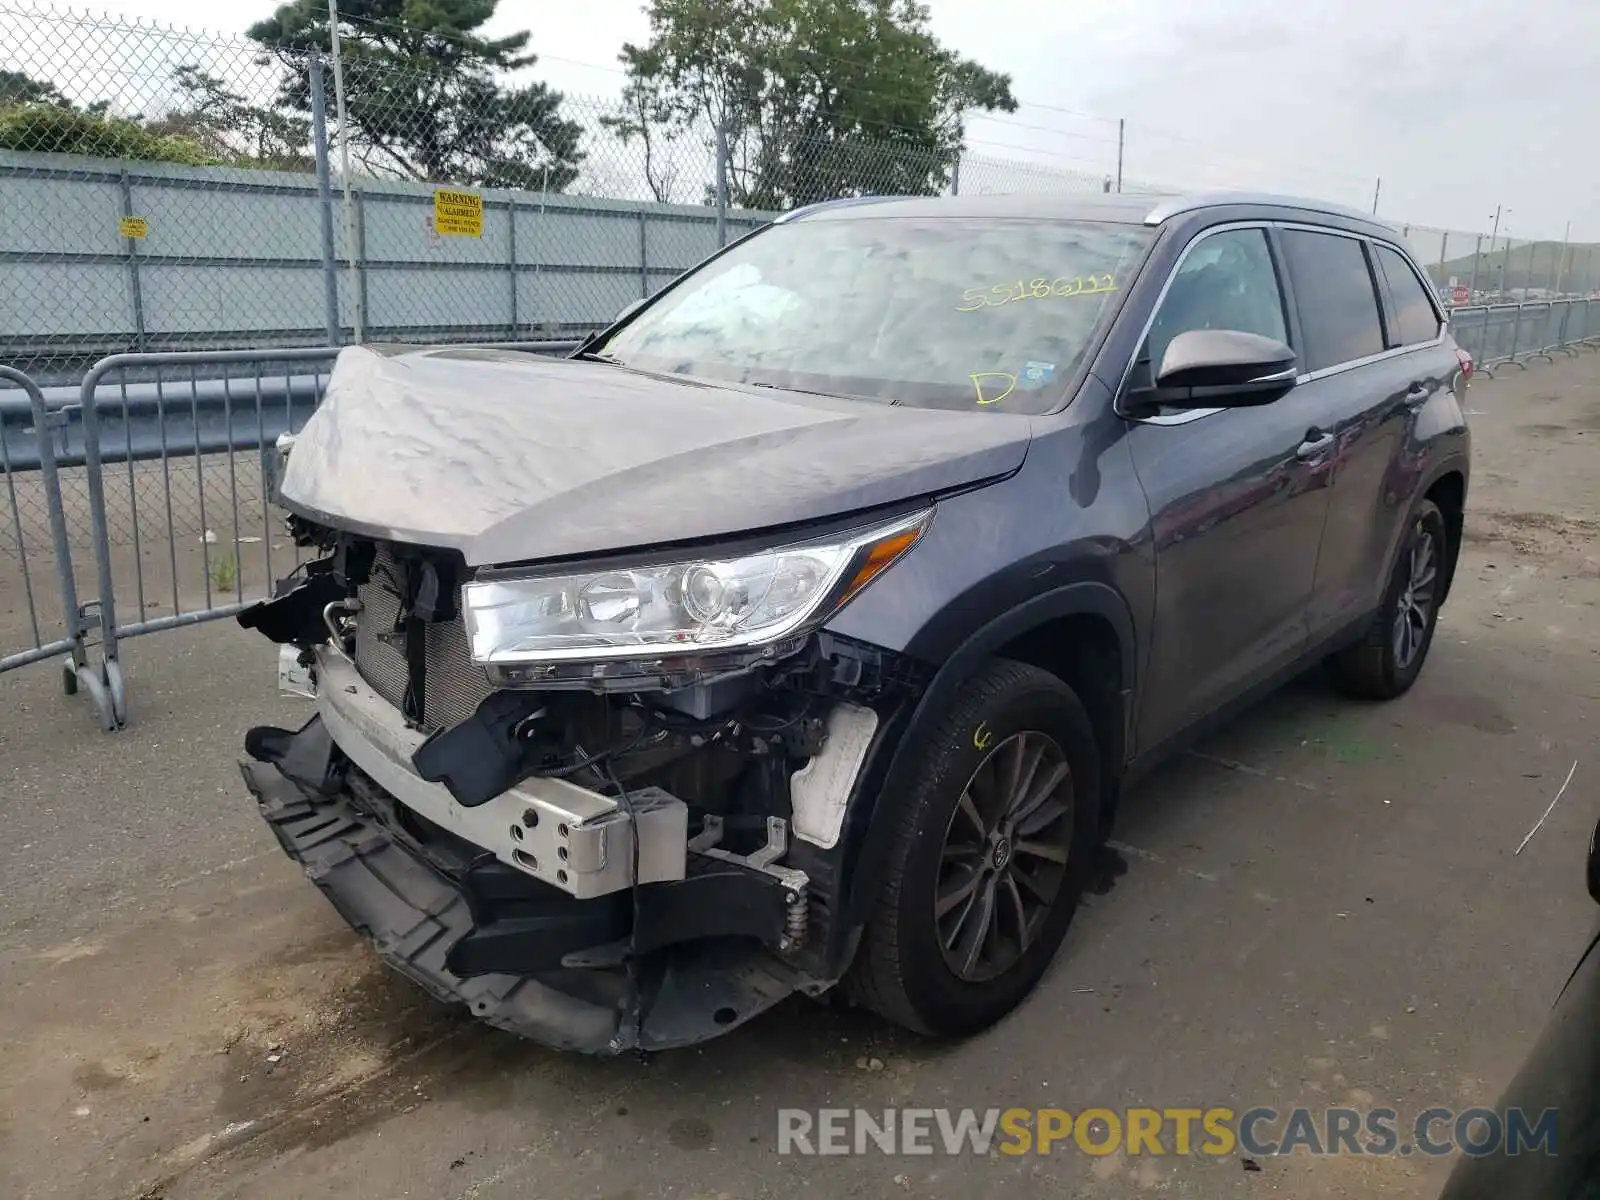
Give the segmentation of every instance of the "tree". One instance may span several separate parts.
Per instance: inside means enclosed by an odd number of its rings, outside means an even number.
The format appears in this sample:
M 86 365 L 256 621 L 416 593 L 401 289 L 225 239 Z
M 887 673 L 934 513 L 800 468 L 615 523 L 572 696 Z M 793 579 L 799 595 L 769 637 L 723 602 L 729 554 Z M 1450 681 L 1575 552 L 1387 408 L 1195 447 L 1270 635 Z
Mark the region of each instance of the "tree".
M 533 66 L 537 56 L 526 52 L 528 32 L 488 39 L 477 32 L 494 13 L 497 0 L 350 0 L 340 5 L 340 38 L 351 150 L 372 170 L 404 178 L 497 187 L 564 189 L 578 174 L 581 126 L 561 116 L 562 95 L 540 82 L 505 87 L 501 75 Z M 332 51 L 325 0 L 293 0 L 248 30 L 248 36 L 274 51 L 289 69 L 281 98 L 288 108 L 305 113 L 311 108 L 308 53 Z M 334 108 L 330 71 L 327 104 Z
M 313 160 L 307 150 L 310 137 L 309 122 L 303 117 L 250 104 L 244 95 L 230 90 L 221 79 L 193 65 L 180 65 L 171 76 L 182 101 L 162 119 L 145 123 L 153 134 L 185 137 L 202 147 L 214 159 L 234 165 L 298 171 L 313 170 Z
M 927 7 L 915 0 L 650 0 L 650 39 L 642 46 L 625 44 L 620 56 L 629 78 L 620 115 L 607 119 L 612 130 L 645 146 L 650 187 L 661 196 L 652 163 L 658 143 L 694 129 L 708 139 L 720 128 L 728 140 L 730 200 L 742 206 L 774 210 L 842 196 L 873 193 L 928 194 L 941 190 L 963 145 L 965 115 L 973 111 L 1016 111 L 1009 78 L 943 47 L 929 30 Z
M 84 155 L 112 159 L 173 162 L 191 165 L 211 165 L 219 161 L 194 140 L 183 136 L 166 135 L 150 130 L 135 119 L 106 116 L 102 111 L 82 110 L 56 103 L 30 103 L 0 109 L 0 149 Z
M 46 104 L 64 107 L 71 107 L 70 103 L 52 82 L 35 79 L 24 72 L 0 68 L 0 108 L 28 104 Z

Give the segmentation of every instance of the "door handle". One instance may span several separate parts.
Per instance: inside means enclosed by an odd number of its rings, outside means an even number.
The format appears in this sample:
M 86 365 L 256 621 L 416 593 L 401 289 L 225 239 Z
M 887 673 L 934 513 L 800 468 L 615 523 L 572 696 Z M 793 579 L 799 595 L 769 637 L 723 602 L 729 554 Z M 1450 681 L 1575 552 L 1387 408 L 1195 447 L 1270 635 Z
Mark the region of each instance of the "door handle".
M 1296 449 L 1296 457 L 1302 461 L 1314 459 L 1333 446 L 1336 439 L 1335 434 L 1316 429 L 1312 429 L 1307 432 L 1306 437 Z

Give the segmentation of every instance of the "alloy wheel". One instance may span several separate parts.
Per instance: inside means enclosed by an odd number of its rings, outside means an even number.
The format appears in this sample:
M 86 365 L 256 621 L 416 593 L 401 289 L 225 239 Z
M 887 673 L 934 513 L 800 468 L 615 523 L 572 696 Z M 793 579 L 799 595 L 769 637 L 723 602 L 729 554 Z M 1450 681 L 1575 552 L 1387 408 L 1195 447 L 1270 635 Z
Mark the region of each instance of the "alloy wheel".
M 1419 522 L 1413 531 L 1406 577 L 1397 605 L 1392 628 L 1392 646 L 1396 669 L 1405 670 L 1417 656 L 1425 640 L 1433 612 L 1438 561 L 1438 550 L 1435 538 L 1424 523 Z
M 1061 892 L 1066 873 L 1073 827 L 1073 788 L 1070 767 L 1060 746 L 1045 733 L 1027 731 L 1013 734 L 992 748 L 967 781 L 946 833 L 934 896 L 935 927 L 945 962 L 959 978 L 973 983 L 992 979 L 1011 967 L 1034 942 Z

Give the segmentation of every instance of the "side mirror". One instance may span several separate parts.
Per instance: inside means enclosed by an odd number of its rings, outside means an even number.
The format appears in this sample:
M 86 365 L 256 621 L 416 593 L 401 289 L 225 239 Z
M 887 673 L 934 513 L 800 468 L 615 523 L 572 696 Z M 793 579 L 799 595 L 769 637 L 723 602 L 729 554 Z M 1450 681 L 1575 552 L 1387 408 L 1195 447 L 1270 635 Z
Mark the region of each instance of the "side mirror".
M 1149 401 L 1160 406 L 1180 408 L 1240 407 L 1267 404 L 1281 397 L 1294 386 L 1298 373 L 1295 353 L 1281 341 L 1246 332 L 1233 330 L 1192 330 L 1175 335 L 1165 350 Z

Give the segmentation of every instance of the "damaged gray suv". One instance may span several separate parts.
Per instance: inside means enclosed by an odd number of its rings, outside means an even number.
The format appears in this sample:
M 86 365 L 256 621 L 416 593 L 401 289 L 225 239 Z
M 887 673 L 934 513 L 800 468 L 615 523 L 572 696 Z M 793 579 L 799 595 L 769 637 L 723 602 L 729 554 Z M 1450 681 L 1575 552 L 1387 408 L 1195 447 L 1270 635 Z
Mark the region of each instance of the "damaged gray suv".
M 1082 894 L 1118 869 L 1108 846 L 1120 792 L 1161 757 L 1318 660 L 1351 693 L 1397 697 L 1421 670 L 1460 547 L 1470 448 L 1460 402 L 1470 374 L 1425 276 L 1393 230 L 1357 213 L 1290 199 L 1234 195 L 1165 203 L 1101 197 L 847 200 L 794 213 L 724 249 L 560 359 L 482 348 L 349 348 L 340 355 L 320 407 L 285 453 L 279 497 L 312 561 L 241 618 L 314 679 L 317 712 L 300 730 L 252 729 L 244 777 L 283 848 L 391 966 L 490 1023 L 559 1047 L 602 1053 L 689 1045 L 735 1027 L 792 994 L 842 991 L 908 1028 L 947 1037 L 983 1030 L 1024 1000 L 1058 950 Z

